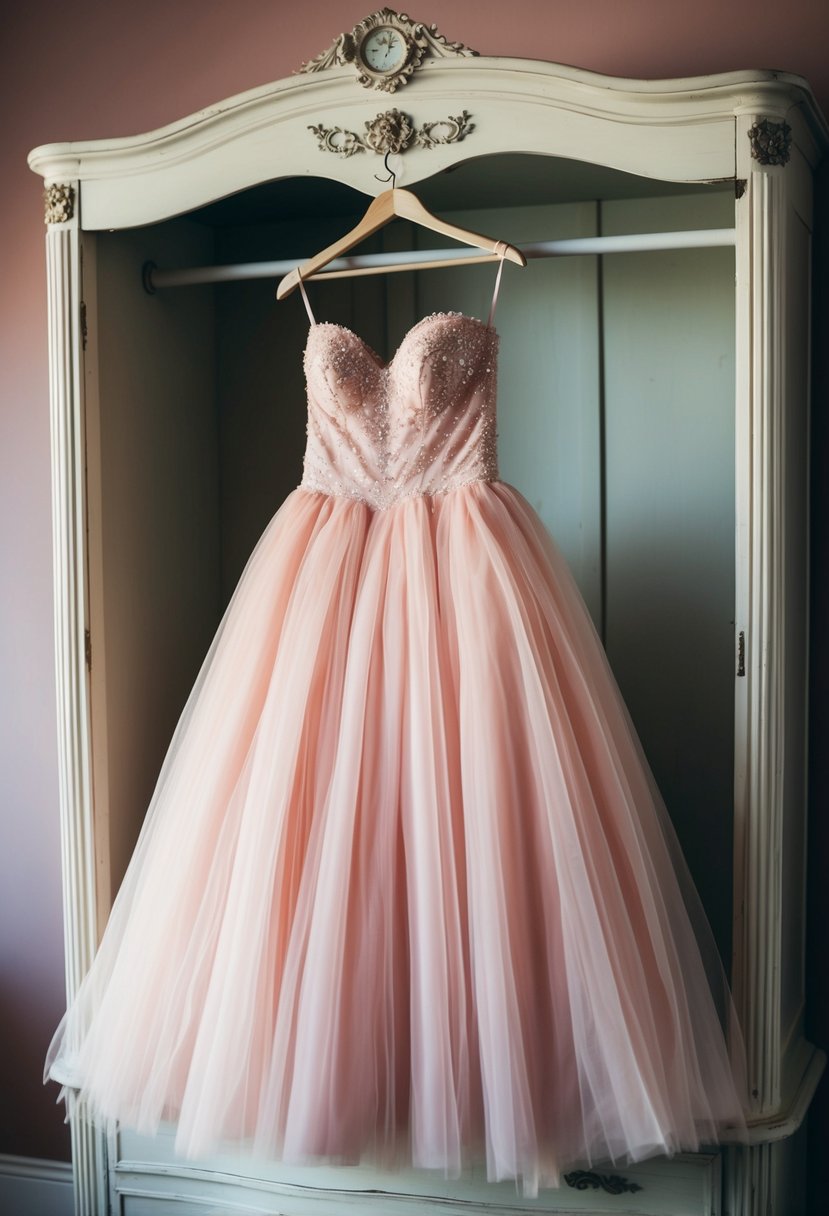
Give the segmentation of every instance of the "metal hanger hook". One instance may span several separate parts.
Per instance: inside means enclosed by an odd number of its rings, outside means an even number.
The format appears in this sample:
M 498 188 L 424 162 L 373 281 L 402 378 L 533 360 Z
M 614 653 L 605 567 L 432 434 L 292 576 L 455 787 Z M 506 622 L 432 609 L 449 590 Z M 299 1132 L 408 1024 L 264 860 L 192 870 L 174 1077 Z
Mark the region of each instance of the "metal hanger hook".
M 379 175 L 375 174 L 375 179 L 381 181 L 391 181 L 393 189 L 396 183 L 396 174 L 391 168 L 388 163 L 388 159 L 391 154 L 391 150 L 388 150 L 384 156 L 384 167 L 390 176 L 382 179 Z

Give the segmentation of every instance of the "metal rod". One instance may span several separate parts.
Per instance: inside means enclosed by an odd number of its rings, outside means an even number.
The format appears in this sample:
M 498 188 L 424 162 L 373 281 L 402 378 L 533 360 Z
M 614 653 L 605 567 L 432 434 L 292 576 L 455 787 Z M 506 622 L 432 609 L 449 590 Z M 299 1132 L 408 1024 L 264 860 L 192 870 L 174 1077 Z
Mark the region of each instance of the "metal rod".
M 559 239 L 518 245 L 528 259 L 580 255 L 601 255 L 615 253 L 730 246 L 735 245 L 735 228 L 710 229 Z M 287 274 L 305 259 L 296 257 L 280 260 L 163 270 L 150 263 L 145 265 L 144 278 L 147 289 L 253 279 L 275 279 Z M 445 261 L 493 261 L 493 254 L 483 254 L 476 248 L 451 247 L 444 249 L 382 252 L 337 258 L 315 277 L 323 278 L 327 272 L 344 271 L 378 273 L 418 262 L 436 266 Z

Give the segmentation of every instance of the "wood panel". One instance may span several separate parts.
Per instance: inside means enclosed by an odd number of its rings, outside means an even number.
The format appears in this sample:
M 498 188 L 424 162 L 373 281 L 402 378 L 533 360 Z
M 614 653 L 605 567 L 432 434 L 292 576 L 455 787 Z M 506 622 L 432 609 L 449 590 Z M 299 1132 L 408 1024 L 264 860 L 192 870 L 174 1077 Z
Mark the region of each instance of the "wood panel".
M 730 959 L 732 902 L 734 615 L 734 255 L 728 248 L 610 255 L 603 258 L 606 413 L 606 643 L 608 654 L 675 824 L 726 963 Z M 609 202 L 602 206 L 602 232 L 609 233 L 733 225 L 733 192 L 705 198 Z
M 88 321 L 96 330 L 95 396 L 90 401 L 97 441 L 90 460 L 90 569 L 92 676 L 94 721 L 105 719 L 105 733 L 93 734 L 96 819 L 106 818 L 108 837 L 98 833 L 99 921 L 101 928 L 130 857 L 172 733 L 219 616 L 218 464 L 212 290 L 196 287 L 155 295 L 144 292 L 140 271 L 145 257 L 159 262 L 184 258 L 195 262 L 212 258 L 212 234 L 201 226 L 175 221 L 155 228 L 97 236 L 96 313 Z
M 109 1137 L 113 1210 L 124 1216 L 160 1216 L 173 1209 L 177 1216 L 214 1211 L 262 1216 L 415 1216 L 428 1212 L 430 1216 L 525 1216 L 529 1213 L 565 1213 L 569 1216 L 594 1216 L 620 1212 L 627 1216 L 719 1216 L 721 1159 L 717 1153 L 679 1154 L 671 1161 L 655 1159 L 629 1167 L 596 1164 L 593 1184 L 543 1189 L 536 1198 L 524 1197 L 514 1182 L 489 1183 L 480 1167 L 458 1180 L 448 1179 L 439 1171 L 418 1170 L 382 1171 L 367 1165 L 342 1167 L 287 1166 L 219 1151 L 204 1161 L 184 1161 L 173 1153 L 174 1128 L 166 1124 L 155 1139 L 123 1131 Z M 601 1187 L 595 1174 L 614 1175 L 627 1185 L 619 1194 Z

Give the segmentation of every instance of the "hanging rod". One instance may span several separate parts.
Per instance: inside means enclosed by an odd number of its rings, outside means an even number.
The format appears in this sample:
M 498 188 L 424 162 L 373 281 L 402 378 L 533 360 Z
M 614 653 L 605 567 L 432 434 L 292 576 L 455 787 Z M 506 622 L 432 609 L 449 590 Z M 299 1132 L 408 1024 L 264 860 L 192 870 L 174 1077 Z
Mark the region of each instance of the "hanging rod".
M 735 228 L 706 229 L 562 239 L 528 243 L 518 246 L 528 259 L 580 255 L 600 255 L 613 253 L 730 246 L 735 246 Z M 279 278 L 296 268 L 306 258 L 290 258 L 281 260 L 162 270 L 149 260 L 143 267 L 144 286 L 148 292 L 154 292 L 157 288 L 264 278 Z M 329 263 L 326 270 L 315 275 L 312 279 L 323 279 L 330 273 L 343 277 L 349 274 L 382 273 L 410 267 L 412 262 L 423 263 L 423 269 L 449 261 L 494 261 L 497 255 L 483 254 L 476 248 L 451 247 L 443 249 L 405 251 L 406 267 L 396 266 L 401 260 L 401 251 L 366 254 L 338 258 Z

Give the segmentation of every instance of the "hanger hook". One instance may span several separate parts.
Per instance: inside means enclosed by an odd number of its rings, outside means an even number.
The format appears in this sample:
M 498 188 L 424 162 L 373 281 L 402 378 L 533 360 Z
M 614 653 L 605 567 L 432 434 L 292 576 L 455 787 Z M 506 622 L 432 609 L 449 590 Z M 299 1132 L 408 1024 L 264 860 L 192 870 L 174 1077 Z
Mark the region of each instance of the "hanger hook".
M 392 150 L 388 149 L 384 156 L 384 167 L 390 176 L 382 179 L 379 175 L 375 174 L 375 179 L 381 181 L 392 181 L 392 188 L 394 188 L 396 180 L 396 175 L 389 165 L 388 160 Z

